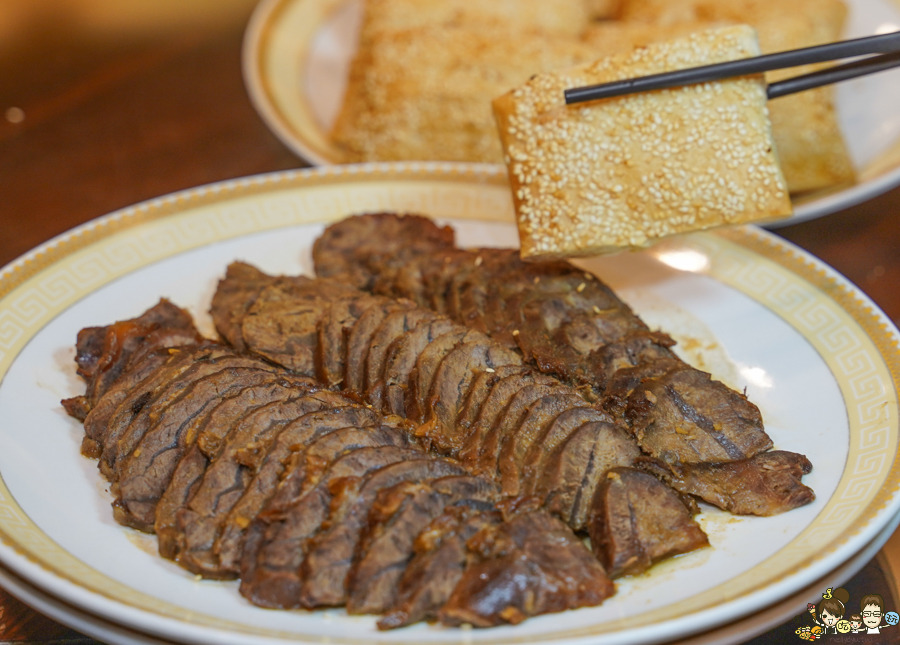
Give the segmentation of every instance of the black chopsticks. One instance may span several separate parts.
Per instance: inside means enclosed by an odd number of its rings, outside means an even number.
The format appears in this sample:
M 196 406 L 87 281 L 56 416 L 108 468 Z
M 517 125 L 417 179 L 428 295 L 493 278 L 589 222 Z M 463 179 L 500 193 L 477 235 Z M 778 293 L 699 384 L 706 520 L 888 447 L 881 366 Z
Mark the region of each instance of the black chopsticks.
M 820 63 L 859 56 L 871 57 L 771 84 L 768 88 L 767 94 L 770 99 L 845 80 L 886 70 L 900 65 L 900 32 L 886 34 L 850 40 L 727 62 L 590 86 L 568 89 L 564 91 L 566 104 L 571 104 L 647 91 L 695 84 L 809 64 Z

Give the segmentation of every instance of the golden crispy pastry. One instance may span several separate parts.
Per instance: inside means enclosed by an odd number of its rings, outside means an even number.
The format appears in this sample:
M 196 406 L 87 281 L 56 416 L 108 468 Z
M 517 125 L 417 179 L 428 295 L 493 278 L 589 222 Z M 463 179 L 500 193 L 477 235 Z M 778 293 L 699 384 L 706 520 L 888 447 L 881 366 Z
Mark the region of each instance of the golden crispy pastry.
M 562 68 L 595 59 L 588 47 L 577 39 L 557 37 L 537 32 L 525 33 L 495 24 L 444 26 L 381 31 L 364 40 L 352 64 L 347 92 L 342 109 L 332 133 L 333 140 L 345 152 L 347 161 L 378 160 L 428 160 L 502 162 L 502 154 L 491 112 L 492 98 L 522 83 L 536 72 Z
M 644 47 L 650 44 L 684 37 L 696 32 L 727 25 L 732 23 L 728 21 L 716 22 L 681 22 L 670 25 L 644 22 L 604 21 L 591 24 L 582 34 L 582 41 L 589 46 L 596 58 L 605 57 L 620 53 L 627 53 L 639 47 Z
M 773 219 L 791 214 L 791 205 L 774 147 L 767 115 L 765 83 L 761 75 L 565 106 L 564 89 L 758 55 L 758 44 L 752 27 L 731 26 L 695 33 L 683 39 L 651 45 L 563 71 L 539 75 L 492 102 L 508 166 L 523 259 L 545 259 L 594 255 L 626 248 L 644 247 L 667 235 L 724 225 Z
M 366 0 L 362 32 L 362 41 L 376 33 L 416 27 L 495 23 L 504 25 L 511 30 L 537 30 L 575 37 L 581 33 L 591 18 L 586 0 Z M 613 0 L 603 0 L 608 4 Z
M 585 0 L 588 12 L 591 18 L 597 20 L 614 19 L 618 13 L 621 4 L 620 0 Z
M 639 21 L 660 26 L 673 26 L 700 21 L 723 21 L 748 24 L 756 27 L 763 54 L 839 41 L 847 10 L 841 0 L 699 0 L 622 0 L 621 17 L 627 21 Z M 824 87 L 773 100 L 770 104 L 770 117 L 782 167 L 791 192 L 796 193 L 852 182 L 854 178 L 854 170 L 838 124 L 834 106 L 834 87 Z M 766 81 L 771 82 L 813 71 L 818 67 L 808 66 L 772 72 L 766 75 Z

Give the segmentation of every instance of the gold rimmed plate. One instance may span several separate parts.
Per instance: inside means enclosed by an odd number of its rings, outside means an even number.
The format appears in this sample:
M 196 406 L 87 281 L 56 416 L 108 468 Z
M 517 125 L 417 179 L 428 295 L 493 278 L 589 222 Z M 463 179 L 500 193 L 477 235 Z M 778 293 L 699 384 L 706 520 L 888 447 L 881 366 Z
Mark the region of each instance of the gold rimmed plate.
M 81 328 L 133 317 L 165 296 L 193 313 L 203 331 L 213 333 L 207 310 L 216 282 L 229 262 L 240 258 L 273 273 L 311 273 L 310 246 L 325 223 L 359 212 L 390 210 L 425 213 L 455 226 L 461 245 L 515 245 L 510 198 L 503 174 L 496 167 L 459 164 L 388 164 L 334 167 L 258 176 L 188 190 L 119 211 L 64 234 L 3 269 L 0 281 L 0 564 L 43 592 L 88 613 L 162 639 L 199 643 L 411 643 L 649 643 L 686 637 L 735 622 L 793 596 L 853 559 L 891 524 L 900 508 L 897 330 L 862 293 L 821 262 L 752 226 L 687 236 L 644 251 L 586 261 L 581 264 L 607 281 L 652 325 L 673 333 L 686 359 L 748 395 L 760 407 L 777 448 L 808 454 L 815 468 L 804 480 L 818 493 L 814 504 L 771 518 L 740 518 L 706 508 L 700 518 L 713 547 L 665 562 L 646 575 L 618 581 L 618 593 L 599 607 L 533 618 L 516 627 L 465 631 L 422 625 L 386 633 L 376 631 L 373 617 L 348 617 L 341 609 L 312 612 L 261 610 L 241 599 L 235 583 L 201 581 L 155 554 L 155 538 L 119 526 L 113 521 L 108 488 L 92 461 L 79 455 L 82 427 L 63 413 L 59 400 L 83 392 L 73 361 L 75 336 Z
M 248 93 L 258 113 L 273 132 L 298 156 L 313 165 L 341 164 L 348 160 L 330 140 L 328 134 L 340 108 L 361 21 L 362 0 L 263 0 L 257 7 L 246 31 L 243 55 L 244 78 Z M 836 90 L 836 105 L 839 119 L 858 178 L 856 184 L 814 191 L 794 198 L 794 216 L 767 226 L 785 226 L 836 212 L 872 198 L 900 184 L 900 112 L 894 107 L 900 103 L 900 69 L 839 84 Z M 854 38 L 900 29 L 900 0 L 845 0 L 849 11 L 844 38 Z

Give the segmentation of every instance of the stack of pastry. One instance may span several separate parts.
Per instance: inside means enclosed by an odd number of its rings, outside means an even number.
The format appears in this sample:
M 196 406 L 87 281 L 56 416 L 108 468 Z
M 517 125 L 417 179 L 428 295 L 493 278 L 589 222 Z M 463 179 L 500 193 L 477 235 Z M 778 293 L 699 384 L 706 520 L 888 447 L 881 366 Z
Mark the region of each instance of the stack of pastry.
M 484 3 L 467 0 L 367 0 L 359 50 L 353 63 L 344 104 L 331 135 L 346 161 L 405 160 L 442 160 L 502 163 L 503 154 L 491 108 L 491 100 L 528 81 L 533 75 L 589 63 L 614 55 L 626 55 L 652 43 L 667 41 L 723 24 L 748 24 L 757 30 L 762 54 L 839 40 L 847 10 L 840 0 L 642 0 L 493 0 Z M 789 191 L 793 194 L 853 182 L 853 170 L 834 114 L 833 89 L 829 87 L 771 101 L 769 107 L 773 137 Z M 795 69 L 766 75 L 767 82 L 808 70 Z

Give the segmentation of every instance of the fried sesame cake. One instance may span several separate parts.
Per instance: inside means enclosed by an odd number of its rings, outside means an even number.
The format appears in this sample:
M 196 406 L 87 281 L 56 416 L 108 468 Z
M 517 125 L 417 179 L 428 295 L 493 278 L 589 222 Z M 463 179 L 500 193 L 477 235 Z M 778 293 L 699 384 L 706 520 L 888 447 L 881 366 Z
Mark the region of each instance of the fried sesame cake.
M 615 18 L 619 10 L 621 2 L 620 0 L 585 0 L 588 12 L 591 18 L 595 20 L 606 20 Z
M 765 54 L 839 41 L 848 10 L 841 0 L 728 0 L 622 0 L 621 17 L 625 24 L 640 22 L 655 25 L 661 30 L 688 26 L 699 21 L 711 21 L 749 24 L 757 29 L 761 52 Z M 791 192 L 798 193 L 853 182 L 855 174 L 838 122 L 834 106 L 834 87 L 826 86 L 773 100 L 769 105 L 773 132 L 784 174 Z M 768 83 L 815 71 L 823 66 L 805 66 L 766 73 Z M 599 48 L 610 41 L 611 36 L 600 27 L 588 37 Z M 646 40 L 652 32 L 639 36 Z M 612 52 L 611 48 L 598 53 Z
M 365 40 L 375 33 L 422 26 L 475 25 L 490 23 L 502 24 L 511 30 L 536 30 L 573 37 L 578 36 L 588 24 L 592 16 L 590 12 L 596 12 L 607 18 L 614 0 L 491 0 L 479 2 L 471 0 L 366 0 L 365 4 L 361 40 Z
M 611 20 L 592 23 L 582 34 L 582 41 L 592 49 L 595 59 L 621 53 L 629 52 L 639 47 L 644 47 L 650 44 L 684 37 L 696 32 L 728 25 L 733 23 L 729 21 L 709 22 L 689 21 L 670 24 L 660 24 L 648 22 Z
M 589 47 L 576 38 L 551 36 L 541 32 L 526 32 L 493 23 L 480 25 L 446 25 L 380 31 L 363 40 L 351 67 L 349 82 L 342 109 L 332 132 L 332 139 L 344 153 L 346 161 L 411 160 L 474 161 L 502 163 L 502 152 L 491 112 L 491 99 L 527 80 L 535 72 L 567 67 L 596 58 Z
M 557 72 L 540 74 L 492 102 L 508 168 L 524 260 L 596 255 L 621 249 L 644 247 L 665 236 L 718 226 L 779 218 L 791 214 L 791 205 L 771 134 L 766 105 L 766 85 L 761 75 L 632 95 L 566 107 L 563 92 L 568 88 L 590 85 L 758 55 L 759 49 L 754 30 L 747 26 L 728 26 L 692 34 L 682 39 L 658 43 Z

